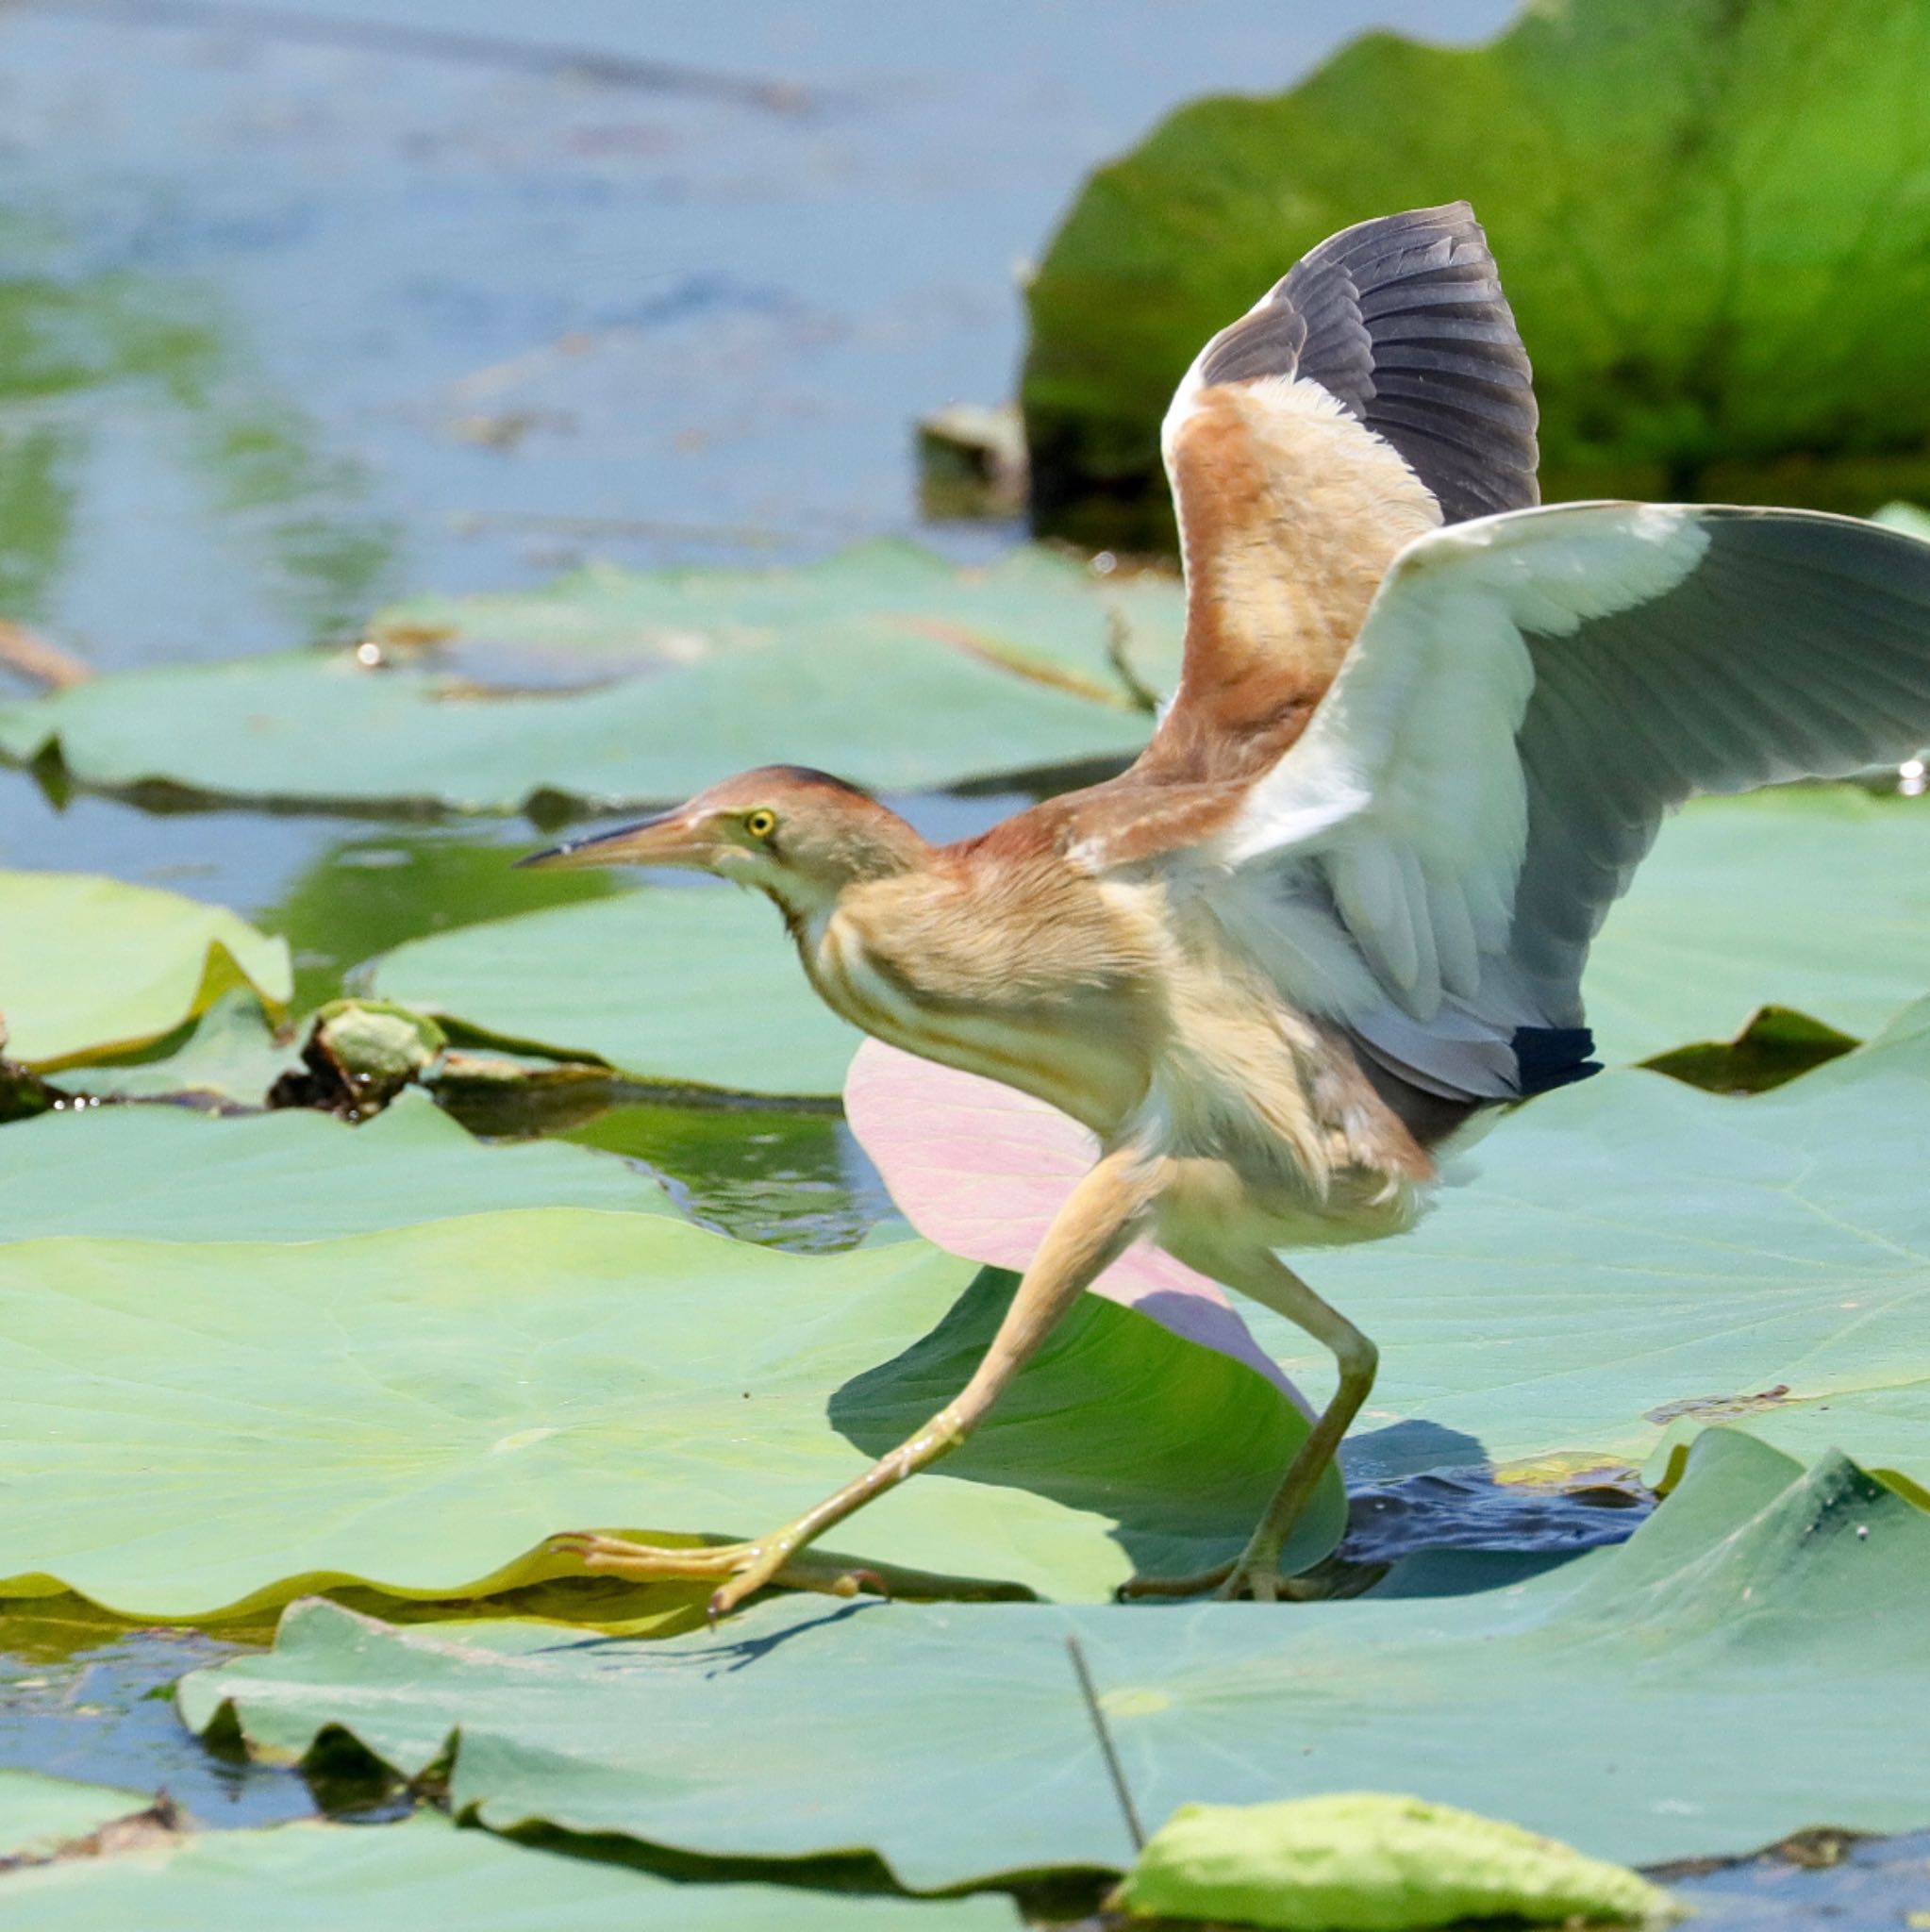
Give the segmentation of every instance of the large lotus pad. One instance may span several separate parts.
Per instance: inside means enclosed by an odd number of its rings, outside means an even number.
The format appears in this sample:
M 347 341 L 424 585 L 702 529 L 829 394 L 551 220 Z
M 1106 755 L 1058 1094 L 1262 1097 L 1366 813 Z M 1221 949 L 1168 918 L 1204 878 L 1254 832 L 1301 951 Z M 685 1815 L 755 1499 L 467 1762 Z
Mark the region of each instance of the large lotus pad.
M 439 1597 L 556 1574 L 565 1559 L 529 1556 L 552 1533 L 580 1527 L 749 1536 L 789 1519 L 909 1434 L 963 1384 L 1004 1305 L 1009 1282 L 914 1242 L 828 1257 L 795 1257 L 725 1240 L 659 1215 L 547 1209 L 483 1215 L 346 1239 L 289 1245 L 63 1239 L 0 1245 L 0 1372 L 9 1429 L 0 1497 L 9 1574 L 0 1594 L 66 1585 L 123 1612 L 189 1617 L 344 1578 Z M 1094 1297 L 1086 1300 L 1016 1384 L 987 1428 L 945 1468 L 887 1496 L 831 1541 L 873 1561 L 1021 1581 L 1048 1593 L 1100 1596 L 1140 1565 L 1189 1568 L 1235 1550 L 1306 1427 L 1289 1401 L 1254 1372 Z M 1309 1520 L 1298 1555 L 1310 1561 L 1339 1533 L 1338 1487 Z
M 770 1604 L 714 1632 L 652 1643 L 578 1638 L 529 1623 L 402 1632 L 324 1604 L 291 1611 L 273 1653 L 189 1677 L 180 1706 L 198 1728 L 229 1703 L 257 1748 L 293 1753 L 336 1723 L 397 1769 L 416 1770 L 456 1744 L 451 1799 L 501 1828 L 535 1819 L 720 1856 L 793 1857 L 872 1847 L 915 1889 L 1053 1866 L 1124 1866 L 1133 1855 L 1064 1648 L 1069 1633 L 1082 1638 L 1139 1808 L 1150 1826 L 1185 1802 L 1247 1803 L 1352 1788 L 1403 1791 L 1506 1818 L 1628 1863 L 1750 1848 L 1819 1820 L 1876 1831 L 1921 1824 L 1930 1749 L 1919 1714 L 1930 1690 L 1930 1623 L 1921 1610 L 1930 1520 L 1838 1457 L 1806 1472 L 1746 1436 L 1712 1436 L 1681 1489 L 1630 1541 L 1499 1592 L 1306 1605 L 1101 1607 Z

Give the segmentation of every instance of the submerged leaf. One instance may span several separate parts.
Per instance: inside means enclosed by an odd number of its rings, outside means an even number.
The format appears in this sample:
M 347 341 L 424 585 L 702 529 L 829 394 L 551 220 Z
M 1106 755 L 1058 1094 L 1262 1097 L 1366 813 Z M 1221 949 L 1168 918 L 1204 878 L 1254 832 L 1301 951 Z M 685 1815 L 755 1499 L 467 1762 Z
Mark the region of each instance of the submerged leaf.
M 1032 329 L 1023 387 L 1040 527 L 1141 548 L 1172 528 L 1158 466 L 1157 425 L 1182 373 L 1209 336 L 1241 314 L 1312 245 L 1339 227 L 1389 211 L 1468 198 L 1485 224 L 1536 372 L 1545 498 L 1621 496 L 1810 503 L 1862 511 L 1892 495 L 1930 495 L 1930 400 L 1920 376 L 1930 336 L 1930 204 L 1918 192 L 1917 105 L 1930 87 L 1930 53 L 1918 0 L 1784 0 L 1766 6 L 1565 0 L 1527 8 L 1497 40 L 1471 49 L 1424 45 L 1383 32 L 1356 40 L 1289 93 L 1193 102 L 1087 183 L 1027 290 Z
M 1721 1431 L 1697 1449 L 1687 1480 L 1630 1541 L 1520 1582 L 1505 1558 L 1420 1557 L 1396 1570 L 1389 1593 L 1344 1603 L 1120 1607 L 838 1605 L 796 1598 L 755 1607 L 722 1628 L 657 1641 L 560 1642 L 555 1626 L 522 1624 L 394 1630 L 329 1605 L 301 1605 L 285 1616 L 275 1650 L 186 1678 L 179 1706 L 197 1729 L 230 1706 L 254 1749 L 296 1754 L 336 1724 L 397 1770 L 410 1773 L 452 1751 L 450 1802 L 506 1830 L 538 1820 L 712 1856 L 805 1857 L 871 1847 L 911 1887 L 938 1888 L 1044 1868 L 1123 1869 L 1134 1857 L 1065 1651 L 1068 1633 L 1080 1636 L 1139 1810 L 1157 1819 L 1185 1803 L 1251 1804 L 1354 1789 L 1398 1789 L 1500 1817 L 1629 1864 L 1749 1850 L 1817 1821 L 1877 1832 L 1918 1826 L 1930 1773 L 1930 1622 L 1921 1612 L 1930 1519 L 1837 1457 L 1807 1472 L 1743 1435 Z M 1484 1566 L 1501 1567 L 1507 1587 L 1464 1594 Z
M 92 875 L 0 871 L 0 1012 L 5 1014 L 9 1057 L 41 1073 L 128 1053 L 162 1038 L 206 1010 L 230 990 L 246 989 L 274 1015 L 279 1015 L 291 995 L 291 966 L 286 944 L 258 933 L 231 912 L 163 891 Z
M 1634 1873 L 1506 1823 L 1416 1798 L 1369 1790 L 1247 1806 L 1183 1805 L 1147 1843 L 1114 1896 L 1135 1917 L 1228 1921 L 1293 1932 L 1421 1932 L 1467 1919 L 1518 1919 L 1532 1923 L 1655 1921 L 1672 1915 L 1667 1894 Z

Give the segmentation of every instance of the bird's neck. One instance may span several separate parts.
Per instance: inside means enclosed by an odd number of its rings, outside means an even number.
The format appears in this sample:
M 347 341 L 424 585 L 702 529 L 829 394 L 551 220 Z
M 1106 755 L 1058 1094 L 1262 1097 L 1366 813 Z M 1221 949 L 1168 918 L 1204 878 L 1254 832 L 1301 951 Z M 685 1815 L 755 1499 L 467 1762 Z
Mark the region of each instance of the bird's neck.
M 759 888 L 776 904 L 794 940 L 804 947 L 853 896 L 880 882 L 903 877 L 929 868 L 936 850 L 909 824 L 888 808 L 868 798 L 853 802 L 857 808 L 849 824 L 817 834 L 806 847 L 787 855 L 784 862 L 742 880 Z

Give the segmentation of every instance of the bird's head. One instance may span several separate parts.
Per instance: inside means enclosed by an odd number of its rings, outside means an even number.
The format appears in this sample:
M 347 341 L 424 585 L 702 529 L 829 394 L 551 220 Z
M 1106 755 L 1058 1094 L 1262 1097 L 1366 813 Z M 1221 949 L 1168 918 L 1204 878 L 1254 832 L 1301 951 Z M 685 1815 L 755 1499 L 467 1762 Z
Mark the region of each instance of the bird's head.
M 629 825 L 571 841 L 519 861 L 522 866 L 553 869 L 627 865 L 700 870 L 769 893 L 794 923 L 829 909 L 848 886 L 914 869 L 929 848 L 907 822 L 860 790 L 822 772 L 795 766 L 769 766 L 738 775 L 706 790 L 682 806 Z

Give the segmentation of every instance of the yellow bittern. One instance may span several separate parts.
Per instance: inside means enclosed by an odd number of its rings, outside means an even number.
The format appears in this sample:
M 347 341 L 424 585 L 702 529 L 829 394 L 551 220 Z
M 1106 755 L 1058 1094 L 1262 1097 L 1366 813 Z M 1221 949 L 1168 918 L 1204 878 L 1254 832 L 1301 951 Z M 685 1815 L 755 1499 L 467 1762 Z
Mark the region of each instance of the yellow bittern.
M 541 864 L 689 866 L 762 890 L 777 904 L 817 992 L 847 1020 L 900 1048 L 1004 1082 L 1053 1104 L 1097 1134 L 1103 1152 L 1047 1232 L 982 1363 L 957 1399 L 861 1476 L 791 1524 L 749 1543 L 670 1551 L 590 1533 L 564 1540 L 594 1568 L 632 1576 L 716 1578 L 715 1614 L 771 1581 L 826 1582 L 812 1540 L 963 1441 L 1082 1291 L 1138 1236 L 1289 1318 L 1338 1357 L 1339 1383 L 1237 1562 L 1139 1588 L 1277 1598 L 1282 1543 L 1373 1383 L 1376 1348 L 1275 1254 L 1404 1231 L 1426 1205 L 1437 1146 L 1479 1109 L 1536 1094 L 1595 1072 L 1578 986 L 1591 939 L 1672 806 L 1689 795 L 1898 762 L 1930 739 L 1930 544 L 1857 520 L 1789 510 L 1591 502 L 1539 508 L 1531 369 L 1473 211 L 1459 203 L 1367 222 L 1327 240 L 1199 354 L 1166 415 L 1162 443 L 1181 527 L 1188 616 L 1179 689 L 1137 763 L 1121 777 L 1030 808 L 980 837 L 937 848 L 871 796 L 824 774 L 780 765 L 729 779 L 659 817 L 539 855 Z

